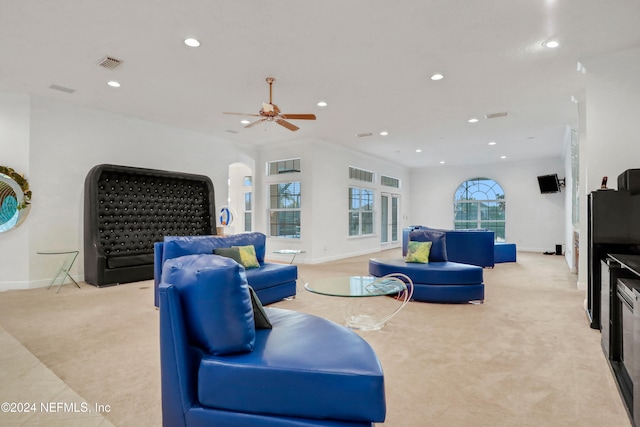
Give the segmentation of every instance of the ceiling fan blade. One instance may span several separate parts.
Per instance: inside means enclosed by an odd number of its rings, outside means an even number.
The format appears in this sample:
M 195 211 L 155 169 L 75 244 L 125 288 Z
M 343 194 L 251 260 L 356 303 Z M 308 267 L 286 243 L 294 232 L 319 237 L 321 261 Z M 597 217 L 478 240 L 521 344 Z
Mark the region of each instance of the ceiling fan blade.
M 251 116 L 259 117 L 261 115 L 257 114 L 244 113 L 230 112 L 223 112 L 223 114 L 234 115 Z
M 284 119 L 307 120 L 316 120 L 316 116 L 313 114 L 281 114 L 280 116 Z
M 245 126 L 245 128 L 249 128 L 254 126 L 258 124 L 267 120 L 266 118 L 262 118 L 262 119 L 255 121 Z
M 279 124 L 292 131 L 297 131 L 299 128 L 291 123 L 281 119 L 276 119 L 276 122 Z

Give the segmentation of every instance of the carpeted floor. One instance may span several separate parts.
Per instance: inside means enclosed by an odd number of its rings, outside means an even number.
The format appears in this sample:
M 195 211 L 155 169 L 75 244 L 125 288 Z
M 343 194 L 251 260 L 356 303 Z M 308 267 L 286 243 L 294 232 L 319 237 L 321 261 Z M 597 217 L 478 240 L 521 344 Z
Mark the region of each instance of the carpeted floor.
M 411 302 L 380 331 L 357 332 L 372 345 L 380 358 L 385 374 L 388 413 L 384 427 L 558 426 L 631 426 L 600 346 L 600 332 L 589 328 L 583 307 L 584 293 L 575 289 L 576 276 L 569 272 L 563 257 L 518 252 L 518 263 L 499 264 L 493 269 L 485 269 L 485 304 L 446 305 Z M 115 426 L 161 426 L 158 332 L 158 312 L 153 305 L 153 281 L 146 281 L 105 288 L 64 286 L 59 293 L 40 289 L 0 293 L 0 327 L 19 342 L 92 407 L 97 404 L 109 408 L 101 414 Z M 318 265 L 299 265 L 299 294 L 295 300 L 277 302 L 272 306 L 312 313 L 341 323 L 348 300 L 312 294 L 303 289 L 304 282 L 320 277 L 367 274 L 367 260 L 371 257 L 398 257 L 401 250 L 395 250 Z M 379 297 L 366 300 L 380 310 L 392 310 L 397 302 L 391 298 Z M 8 418 L 0 412 L 0 425 L 7 425 Z M 11 395 L 8 391 L 0 384 L 1 396 Z

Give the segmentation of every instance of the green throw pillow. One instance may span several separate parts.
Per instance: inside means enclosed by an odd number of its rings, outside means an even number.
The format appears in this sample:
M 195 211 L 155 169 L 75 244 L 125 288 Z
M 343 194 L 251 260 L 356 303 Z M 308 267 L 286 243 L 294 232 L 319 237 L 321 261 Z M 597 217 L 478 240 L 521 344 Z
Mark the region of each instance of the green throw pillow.
M 268 318 L 260 300 L 253 288 L 249 286 L 254 315 L 254 321 L 256 329 L 272 329 L 272 326 Z
M 217 255 L 233 259 L 233 260 L 242 265 L 242 259 L 240 254 L 240 250 L 237 248 L 215 248 L 213 251 L 214 254 Z
M 260 267 L 256 254 L 254 245 L 248 245 L 244 246 L 232 246 L 232 248 L 238 248 L 240 253 L 241 260 L 242 260 L 241 264 L 246 268 L 244 269 L 256 268 Z
M 429 263 L 429 255 L 432 244 L 430 241 L 426 242 L 409 241 L 405 261 L 409 263 Z

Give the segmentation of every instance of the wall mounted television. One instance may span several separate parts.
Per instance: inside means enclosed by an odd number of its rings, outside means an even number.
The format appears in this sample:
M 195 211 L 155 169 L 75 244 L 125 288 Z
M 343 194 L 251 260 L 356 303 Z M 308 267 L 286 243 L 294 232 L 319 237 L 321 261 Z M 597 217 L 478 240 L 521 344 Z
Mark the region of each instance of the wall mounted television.
M 556 193 L 561 191 L 560 181 L 559 180 L 557 174 L 550 174 L 537 177 L 540 190 L 542 194 L 552 193 Z

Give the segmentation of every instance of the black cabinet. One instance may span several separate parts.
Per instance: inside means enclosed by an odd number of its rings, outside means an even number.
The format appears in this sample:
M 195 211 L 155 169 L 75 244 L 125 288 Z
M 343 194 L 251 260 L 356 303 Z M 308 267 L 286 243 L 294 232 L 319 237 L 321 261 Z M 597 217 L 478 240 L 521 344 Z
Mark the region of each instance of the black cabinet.
M 627 191 L 601 190 L 590 193 L 587 200 L 588 210 L 588 233 L 587 237 L 588 263 L 587 312 L 589 318 L 590 326 L 595 329 L 601 329 L 601 303 L 602 289 L 601 285 L 602 275 L 601 265 L 609 253 L 624 254 L 640 254 L 640 195 L 633 195 Z

